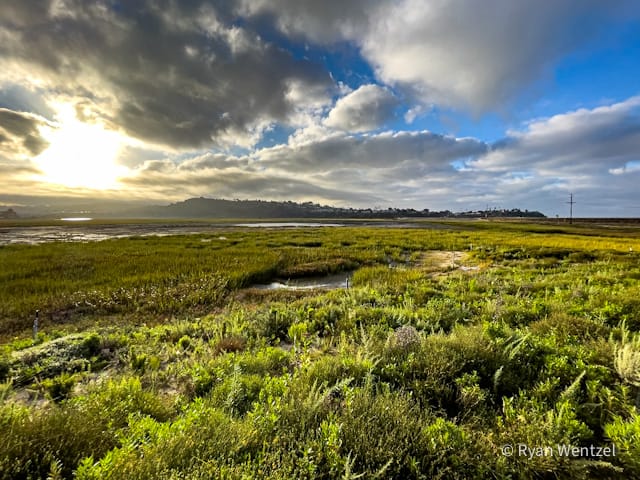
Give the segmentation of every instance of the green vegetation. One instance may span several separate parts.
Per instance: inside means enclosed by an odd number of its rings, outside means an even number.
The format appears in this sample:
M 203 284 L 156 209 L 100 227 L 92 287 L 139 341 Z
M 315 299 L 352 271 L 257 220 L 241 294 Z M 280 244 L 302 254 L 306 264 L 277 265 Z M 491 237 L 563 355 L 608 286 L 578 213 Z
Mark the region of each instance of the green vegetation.
M 89 479 L 413 478 L 420 479 L 640 478 L 640 243 L 634 232 L 614 233 L 605 230 L 488 223 L 441 230 L 350 227 L 251 231 L 229 228 L 212 234 L 120 239 L 95 243 L 0 247 L 0 333 L 4 341 L 0 357 L 0 479 L 62 478 Z M 274 280 L 347 271 L 355 270 L 348 290 L 257 290 L 249 286 Z M 615 455 L 560 455 L 556 447 L 614 447 Z M 41 330 L 35 343 L 30 329 L 35 309 L 41 312 Z M 519 446 L 554 449 L 553 454 L 517 454 Z M 514 446 L 516 454 L 505 456 L 504 445 Z

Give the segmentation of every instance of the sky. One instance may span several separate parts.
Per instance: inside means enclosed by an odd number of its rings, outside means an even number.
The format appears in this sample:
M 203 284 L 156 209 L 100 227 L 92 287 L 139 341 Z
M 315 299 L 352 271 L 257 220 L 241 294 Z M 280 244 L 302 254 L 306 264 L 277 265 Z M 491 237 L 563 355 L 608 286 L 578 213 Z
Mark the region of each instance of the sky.
M 309 201 L 338 206 L 466 211 L 490 208 L 517 208 L 540 211 L 549 216 L 567 216 L 569 195 L 573 193 L 575 216 L 640 217 L 640 3 L 636 0 L 323 0 L 0 0 L 0 204 L 30 206 L 53 198 L 113 200 L 164 204 L 193 197 Z

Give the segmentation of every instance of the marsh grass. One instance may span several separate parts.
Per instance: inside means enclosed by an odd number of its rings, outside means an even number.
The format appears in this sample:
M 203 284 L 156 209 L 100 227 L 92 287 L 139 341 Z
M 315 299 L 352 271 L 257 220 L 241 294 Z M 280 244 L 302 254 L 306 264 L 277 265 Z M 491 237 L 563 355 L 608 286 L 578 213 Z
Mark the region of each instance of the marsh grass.
M 464 230 L 377 229 L 351 228 L 252 232 L 237 230 L 211 235 L 121 239 L 91 244 L 57 244 L 0 248 L 0 331 L 7 340 L 0 355 L 0 433 L 0 478 L 148 479 L 209 478 L 433 478 L 437 479 L 532 478 L 639 478 L 638 347 L 640 320 L 640 272 L 637 236 L 594 228 L 509 224 L 472 227 L 467 223 Z M 262 293 L 245 287 L 277 277 L 324 274 L 356 267 L 349 290 Z M 616 458 L 594 459 L 504 457 L 500 451 L 503 444 L 605 446 L 614 442 L 619 450 Z M 435 256 L 428 252 L 461 252 L 453 266 L 420 261 Z M 34 309 L 42 310 L 42 329 L 35 345 L 29 329 Z

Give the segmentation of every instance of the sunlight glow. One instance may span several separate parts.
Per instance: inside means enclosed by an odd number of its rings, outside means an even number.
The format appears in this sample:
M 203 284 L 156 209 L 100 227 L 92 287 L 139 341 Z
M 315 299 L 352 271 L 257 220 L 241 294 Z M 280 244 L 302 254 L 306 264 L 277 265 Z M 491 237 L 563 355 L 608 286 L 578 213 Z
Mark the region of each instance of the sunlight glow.
M 81 187 L 101 190 L 115 188 L 118 183 L 118 177 L 124 174 L 126 169 L 116 164 L 116 159 L 124 140 L 117 132 L 107 130 L 100 125 L 81 122 L 76 116 L 72 105 L 59 105 L 57 116 L 59 127 L 41 132 L 51 145 L 37 157 L 33 159 L 43 174 L 37 180 L 67 187 Z

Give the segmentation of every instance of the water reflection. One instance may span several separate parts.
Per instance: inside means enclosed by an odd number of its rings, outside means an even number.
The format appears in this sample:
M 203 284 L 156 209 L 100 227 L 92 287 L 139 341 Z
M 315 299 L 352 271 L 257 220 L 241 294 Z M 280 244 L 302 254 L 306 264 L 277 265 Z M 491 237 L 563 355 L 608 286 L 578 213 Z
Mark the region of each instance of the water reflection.
M 250 287 L 263 290 L 275 290 L 279 289 L 294 290 L 327 289 L 331 289 L 348 288 L 351 282 L 352 271 L 322 276 L 306 277 L 297 279 L 285 280 L 277 280 L 268 284 L 258 284 Z

